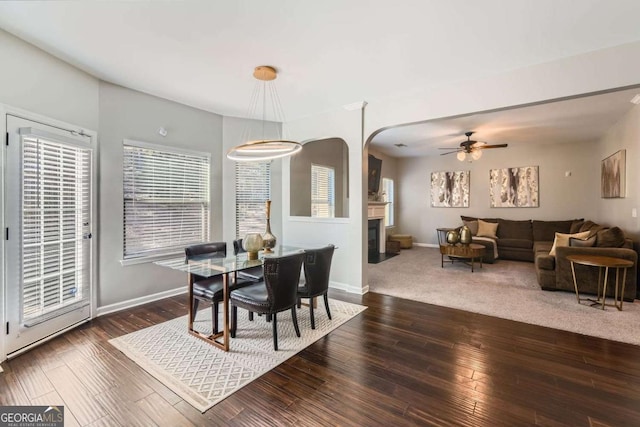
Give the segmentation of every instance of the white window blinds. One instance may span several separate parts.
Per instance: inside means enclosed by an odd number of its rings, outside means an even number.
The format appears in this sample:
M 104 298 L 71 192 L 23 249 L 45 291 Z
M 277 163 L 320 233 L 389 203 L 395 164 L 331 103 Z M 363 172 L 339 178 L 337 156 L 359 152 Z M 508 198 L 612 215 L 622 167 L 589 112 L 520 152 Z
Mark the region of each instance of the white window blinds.
M 312 164 L 311 173 L 311 180 L 312 190 L 311 195 L 312 199 L 311 214 L 312 217 L 331 218 L 335 217 L 335 173 L 334 169 L 330 167 Z
M 123 164 L 124 206 L 124 258 L 127 259 L 178 252 L 187 246 L 207 241 L 209 237 L 210 195 L 210 156 L 205 153 L 188 152 L 125 139 Z
M 22 321 L 29 326 L 80 306 L 89 304 L 90 280 L 91 166 L 91 149 L 85 148 L 23 133 L 22 142 L 21 238 Z
M 236 162 L 235 167 L 236 209 L 236 238 L 242 238 L 249 232 L 264 232 L 266 225 L 266 218 L 265 201 L 271 198 L 270 190 L 271 184 L 270 162 Z

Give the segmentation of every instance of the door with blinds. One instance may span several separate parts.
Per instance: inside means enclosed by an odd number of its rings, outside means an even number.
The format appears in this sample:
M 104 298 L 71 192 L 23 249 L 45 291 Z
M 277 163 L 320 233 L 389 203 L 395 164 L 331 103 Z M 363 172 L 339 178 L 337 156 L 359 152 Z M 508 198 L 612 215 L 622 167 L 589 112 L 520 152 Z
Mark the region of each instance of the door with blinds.
M 6 167 L 6 221 L 8 238 L 5 242 L 6 268 L 5 310 L 7 318 L 5 347 L 8 355 L 18 354 L 20 350 L 90 318 L 91 313 L 92 249 L 91 239 L 92 213 L 92 151 L 89 137 L 8 115 L 7 128 L 9 139 Z

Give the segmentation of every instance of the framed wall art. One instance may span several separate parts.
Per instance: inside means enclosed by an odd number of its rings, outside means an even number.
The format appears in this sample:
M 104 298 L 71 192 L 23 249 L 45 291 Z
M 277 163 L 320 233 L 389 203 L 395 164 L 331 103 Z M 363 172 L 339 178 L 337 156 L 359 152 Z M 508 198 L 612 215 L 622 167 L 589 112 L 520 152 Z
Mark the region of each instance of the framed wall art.
M 469 207 L 469 197 L 470 171 L 441 171 L 441 172 L 431 172 L 430 191 L 431 207 Z
M 539 207 L 539 189 L 538 166 L 528 166 L 526 167 L 518 167 L 490 170 L 490 207 Z
M 622 149 L 601 161 L 601 198 L 625 198 L 626 152 L 626 150 Z

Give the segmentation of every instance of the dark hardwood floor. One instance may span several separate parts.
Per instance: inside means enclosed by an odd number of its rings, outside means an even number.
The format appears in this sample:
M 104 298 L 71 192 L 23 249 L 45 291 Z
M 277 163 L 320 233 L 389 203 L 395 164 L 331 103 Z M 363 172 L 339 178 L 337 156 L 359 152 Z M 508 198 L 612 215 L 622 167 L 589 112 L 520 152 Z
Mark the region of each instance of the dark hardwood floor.
M 110 345 L 107 340 L 187 313 L 184 297 L 172 298 L 99 318 L 2 365 L 6 372 L 0 375 L 0 405 L 65 404 L 66 426 L 87 426 L 287 425 L 400 426 L 404 425 L 523 426 L 640 426 L 640 347 L 371 293 L 362 297 L 333 291 L 331 297 L 366 304 L 369 309 L 203 414 L 196 410 Z

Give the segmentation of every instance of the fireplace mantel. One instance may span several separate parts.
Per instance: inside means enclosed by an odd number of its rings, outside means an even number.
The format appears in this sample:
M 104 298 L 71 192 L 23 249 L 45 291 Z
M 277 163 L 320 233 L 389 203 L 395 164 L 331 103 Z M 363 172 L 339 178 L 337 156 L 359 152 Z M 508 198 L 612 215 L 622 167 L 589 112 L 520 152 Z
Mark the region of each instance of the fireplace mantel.
M 367 211 L 368 220 L 378 220 L 379 227 L 378 225 L 379 230 L 378 237 L 379 235 L 378 247 L 379 253 L 385 253 L 386 248 L 385 247 L 386 237 L 385 233 L 386 229 L 384 223 L 385 211 L 385 207 L 390 202 L 369 201 L 368 204 L 368 213 Z

